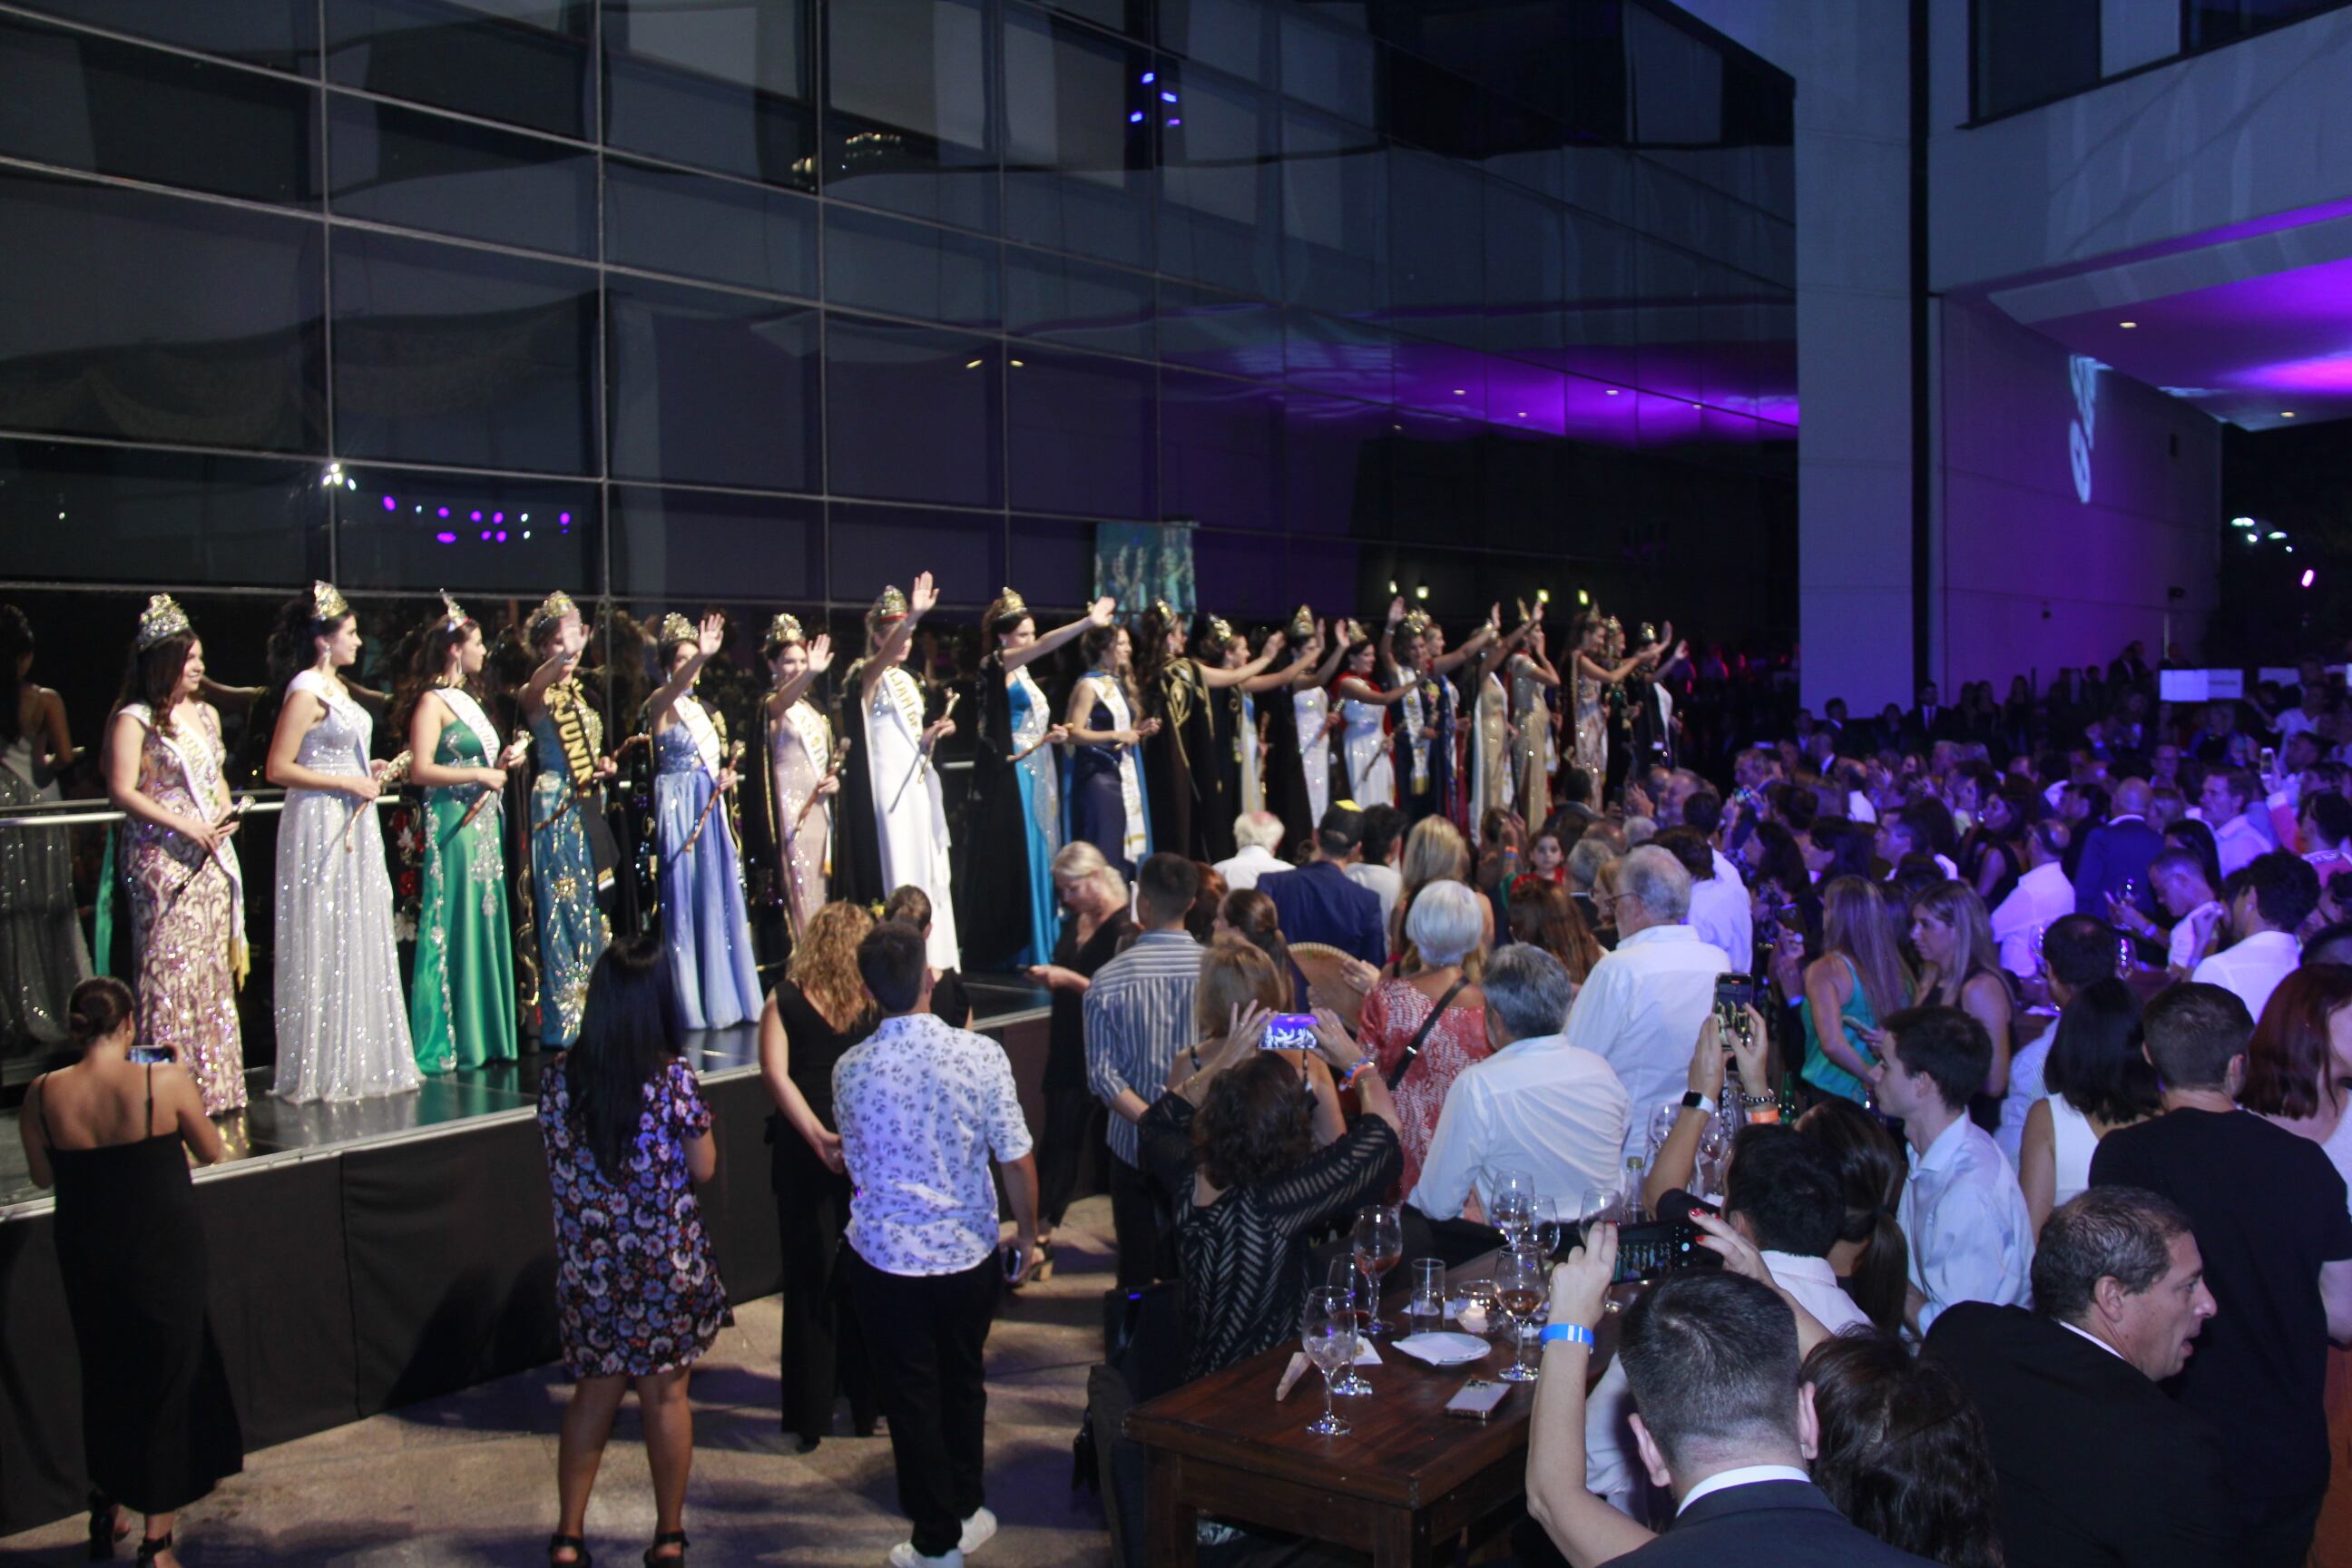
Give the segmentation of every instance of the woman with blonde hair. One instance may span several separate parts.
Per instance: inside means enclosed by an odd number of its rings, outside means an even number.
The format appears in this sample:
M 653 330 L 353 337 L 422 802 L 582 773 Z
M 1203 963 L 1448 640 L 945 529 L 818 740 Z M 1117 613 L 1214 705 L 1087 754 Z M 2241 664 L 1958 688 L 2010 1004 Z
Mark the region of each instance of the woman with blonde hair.
M 1406 935 L 1406 921 L 1413 901 L 1423 889 L 1440 880 L 1468 884 L 1473 864 L 1471 851 L 1459 828 L 1444 816 L 1429 816 L 1415 824 L 1407 834 L 1399 864 L 1400 889 L 1391 915 L 1388 940 L 1391 953 L 1400 955 L 1401 973 L 1419 965 Z
M 850 1188 L 833 1112 L 832 1075 L 837 1058 L 872 1032 L 877 1015 L 856 968 L 856 949 L 875 922 L 862 905 L 836 900 L 813 911 L 793 948 L 785 978 L 768 997 L 759 1024 L 761 1073 L 777 1108 L 768 1130 L 783 1268 L 781 1378 L 782 1426 L 799 1436 L 799 1452 L 809 1453 L 830 1430 L 835 1394 L 847 1393 L 856 1430 L 870 1435 L 878 1408 L 845 1288 L 844 1236 L 849 1214 Z
M 1909 1004 L 1914 984 L 1885 911 L 1883 896 L 1876 885 L 1857 876 L 1834 877 L 1823 889 L 1823 954 L 1802 971 L 1802 994 L 1791 998 L 1805 1023 L 1805 1052 L 1800 1076 L 1817 1089 L 1859 1104 L 1867 1100 L 1867 1083 L 1878 1062 L 1868 1045 L 1882 1018 Z M 1838 1019 L 1839 1028 L 1824 1032 L 1820 1020 Z
M 1958 1006 L 1984 1025 L 1993 1045 L 1993 1064 L 1979 1095 L 1996 1099 L 2007 1091 L 2014 1001 L 1990 931 L 1989 913 L 1974 889 L 1958 880 L 1945 880 L 1916 895 L 1910 906 L 1910 938 L 1921 962 L 1912 1005 Z
M 1055 853 L 1049 868 L 1059 902 L 1066 913 L 1051 948 L 1051 962 L 1026 970 L 1029 979 L 1050 993 L 1047 1060 L 1044 1078 L 1045 1120 L 1037 1148 L 1039 1243 L 1042 1258 L 1032 1278 L 1049 1278 L 1053 1261 L 1053 1233 L 1067 1212 L 1086 1149 L 1100 1145 L 1101 1134 L 1094 1129 L 1102 1109 L 1087 1087 L 1082 1005 L 1093 974 L 1135 934 L 1125 879 L 1095 843 L 1076 837 Z

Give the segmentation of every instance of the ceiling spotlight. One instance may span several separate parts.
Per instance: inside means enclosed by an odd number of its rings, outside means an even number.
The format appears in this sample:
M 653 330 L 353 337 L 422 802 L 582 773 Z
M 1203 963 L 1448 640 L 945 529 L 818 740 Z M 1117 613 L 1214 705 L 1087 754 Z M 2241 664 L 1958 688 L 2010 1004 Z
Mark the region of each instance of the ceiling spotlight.
M 1539 604 L 1547 604 L 1550 601 L 1548 588 L 1538 588 L 1537 595 L 1537 599 Z
M 2313 585 L 2315 574 L 2314 569 L 2306 569 L 2301 574 L 2300 584 L 2301 588 L 2308 589 Z
M 1612 396 L 1616 396 L 1621 395 L 1621 389 L 1612 387 L 1604 390 L 1604 395 Z
M 1578 603 L 1581 605 L 1589 605 L 1591 602 L 1589 591 L 1580 588 L 1577 594 Z
M 2139 324 L 2135 321 L 2126 321 L 2119 323 L 2120 328 L 2124 330 L 2134 330 Z
M 2280 417 L 2292 419 L 2296 416 L 2295 412 L 2291 410 L 2281 411 Z
M 1398 582 L 1394 580 L 1390 580 L 1388 584 L 1388 589 L 1392 595 L 1398 593 L 1400 589 Z
M 2252 528 L 2256 526 L 2255 520 L 2249 516 L 2240 516 L 2231 520 L 2231 526 L 2241 528 Z
M 1418 585 L 1415 591 L 1415 597 L 1420 600 L 1426 600 L 1429 595 L 1429 588 L 1425 585 Z
M 2265 537 L 2270 540 L 2276 541 L 2284 540 L 2287 536 L 2284 531 L 2273 530 L 2268 531 Z
M 1453 390 L 1454 395 L 1457 396 L 1462 396 L 1466 395 L 1466 389 L 1456 388 Z

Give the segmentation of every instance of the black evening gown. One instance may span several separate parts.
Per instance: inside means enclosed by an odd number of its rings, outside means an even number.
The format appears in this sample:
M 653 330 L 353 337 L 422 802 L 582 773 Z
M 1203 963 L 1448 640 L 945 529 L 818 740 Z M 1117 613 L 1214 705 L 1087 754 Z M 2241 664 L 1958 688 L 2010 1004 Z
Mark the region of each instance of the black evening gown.
M 871 1432 L 879 1407 L 843 1273 L 851 1190 L 849 1177 L 831 1172 L 779 1111 L 769 1120 L 772 1187 L 776 1196 L 782 1269 L 781 1388 L 782 1427 L 807 1440 L 830 1435 L 835 1395 L 848 1396 L 856 1430 Z M 834 1030 L 793 982 L 779 984 L 774 995 L 790 1047 L 789 1074 L 822 1125 L 834 1128 L 833 1068 L 840 1056 L 872 1032 L 872 1019 L 861 1019 L 845 1032 Z
M 883 885 L 873 782 L 867 762 L 863 717 L 859 710 L 859 671 L 863 662 L 849 670 L 836 710 L 830 715 L 835 736 L 855 739 L 855 744 L 844 740 L 846 750 L 841 761 L 840 785 L 834 814 L 835 837 L 833 875 L 828 890 L 832 899 L 877 908 L 893 889 Z
M 1217 758 L 1217 731 L 1213 697 L 1201 678 L 1197 662 L 1188 657 L 1174 659 L 1145 697 L 1150 715 L 1161 720 L 1162 729 L 1144 742 L 1143 753 L 1152 849 L 1213 863 L 1233 856 L 1232 813 L 1225 804 Z
M 1294 859 L 1302 856 L 1315 826 L 1299 740 L 1294 689 L 1285 689 L 1264 695 L 1264 708 L 1266 717 L 1266 756 L 1263 776 L 1265 809 L 1281 819 L 1285 827 L 1284 840 L 1277 852 L 1280 858 Z
M 1048 1232 L 1060 1226 L 1074 1198 L 1087 1151 L 1102 1145 L 1102 1107 L 1087 1086 L 1082 994 L 1056 989 L 1051 995 L 1047 1062 L 1044 1077 L 1045 1126 L 1036 1148 L 1040 1224 Z M 1076 920 L 1065 917 L 1050 962 L 1089 979 L 1118 952 L 1135 928 L 1128 912 L 1121 909 L 1101 922 L 1083 946 L 1076 941 Z
M 75 1333 L 82 1385 L 85 1459 L 90 1486 L 140 1514 L 173 1512 L 206 1496 L 220 1479 L 242 1468 L 242 1433 L 207 1314 L 207 1252 L 182 1139 L 176 1130 L 135 1142 L 85 1150 L 60 1149 L 48 1138 L 57 1194 L 53 1235 Z
M 1010 969 L 1031 945 L 1031 835 L 1013 756 L 1015 747 L 1003 660 L 993 652 L 982 660 L 978 696 L 979 723 L 973 744 L 969 816 L 954 848 L 959 852 L 953 884 L 958 905 L 957 922 L 962 959 L 980 973 Z M 1042 952 L 1048 943 L 1040 939 L 1035 950 Z

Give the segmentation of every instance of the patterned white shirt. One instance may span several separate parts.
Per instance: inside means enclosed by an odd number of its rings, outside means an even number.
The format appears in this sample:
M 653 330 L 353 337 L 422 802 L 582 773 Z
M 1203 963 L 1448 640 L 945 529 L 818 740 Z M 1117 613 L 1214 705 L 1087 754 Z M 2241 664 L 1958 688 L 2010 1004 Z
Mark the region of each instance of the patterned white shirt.
M 1019 1104 L 1009 1060 L 998 1043 L 924 1013 L 886 1018 L 869 1037 L 844 1053 L 834 1068 L 835 1110 L 853 1190 L 847 1240 L 862 1259 L 883 1272 L 908 1276 L 943 1275 L 971 1269 L 992 1254 L 998 1243 L 998 1202 L 990 1162 L 1013 1162 L 1031 1152 L 1032 1141 Z

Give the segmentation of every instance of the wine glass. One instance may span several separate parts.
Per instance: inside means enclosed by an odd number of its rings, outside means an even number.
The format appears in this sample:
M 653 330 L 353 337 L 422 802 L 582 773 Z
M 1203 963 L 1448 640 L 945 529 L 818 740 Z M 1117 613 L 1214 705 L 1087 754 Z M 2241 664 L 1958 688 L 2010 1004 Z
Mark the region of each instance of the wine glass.
M 1327 1289 L 1307 1291 L 1302 1328 L 1303 1349 L 1311 1363 L 1323 1373 L 1326 1391 L 1326 1407 L 1322 1416 L 1307 1425 L 1307 1430 L 1318 1436 L 1333 1436 L 1351 1432 L 1351 1425 L 1338 1416 L 1332 1401 L 1336 1391 L 1334 1373 L 1350 1363 L 1356 1352 L 1357 1325 L 1353 1302 L 1334 1290 Z
M 1694 1173 L 1701 1189 L 1706 1194 L 1713 1194 L 1721 1193 L 1725 1163 L 1732 1145 L 1732 1137 L 1718 1120 L 1710 1119 L 1701 1133 L 1696 1168 Z
M 1352 1313 L 1360 1341 L 1372 1315 L 1370 1304 L 1377 1299 L 1370 1279 L 1350 1257 L 1343 1256 L 1333 1259 L 1328 1270 L 1326 1289 Z M 1353 1369 L 1352 1363 L 1339 1373 L 1334 1392 L 1346 1396 L 1370 1395 L 1373 1391 L 1372 1385 Z
M 1509 1244 L 1515 1247 L 1531 1222 L 1533 1202 L 1536 1195 L 1534 1178 L 1525 1171 L 1507 1169 L 1493 1172 L 1491 1177 L 1488 1222 L 1503 1233 Z
M 1369 1335 L 1391 1332 L 1393 1326 L 1379 1320 L 1379 1282 L 1402 1257 L 1402 1212 L 1396 1205 L 1377 1205 L 1359 1209 L 1350 1237 L 1355 1265 L 1373 1281 L 1373 1289 L 1367 1301 L 1370 1311 L 1364 1329 Z
M 1445 1305 L 1445 1266 L 1442 1258 L 1422 1258 L 1412 1261 L 1413 1282 L 1406 1310 L 1408 1325 L 1415 1333 L 1435 1332 L 1443 1329 Z
M 1655 1104 L 1651 1110 L 1646 1131 L 1648 1163 L 1654 1166 L 1660 1152 L 1668 1140 L 1682 1108 L 1680 1101 Z
M 1513 1352 L 1510 1363 L 1498 1375 L 1505 1381 L 1518 1383 L 1534 1382 L 1538 1373 L 1523 1363 L 1525 1330 L 1545 1300 L 1545 1279 L 1540 1261 L 1528 1253 L 1513 1250 L 1500 1255 L 1493 1277 L 1497 1304 L 1511 1330 Z
M 1563 1239 L 1564 1221 L 1558 1200 L 1538 1196 L 1532 1203 L 1531 1221 L 1534 1242 L 1539 1258 L 1547 1262 L 1558 1254 Z

